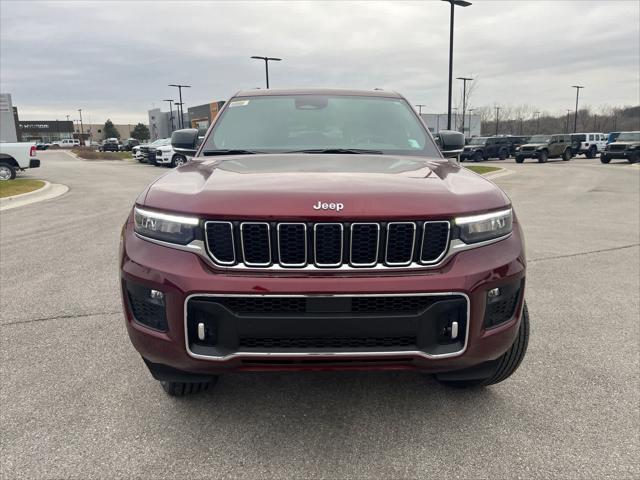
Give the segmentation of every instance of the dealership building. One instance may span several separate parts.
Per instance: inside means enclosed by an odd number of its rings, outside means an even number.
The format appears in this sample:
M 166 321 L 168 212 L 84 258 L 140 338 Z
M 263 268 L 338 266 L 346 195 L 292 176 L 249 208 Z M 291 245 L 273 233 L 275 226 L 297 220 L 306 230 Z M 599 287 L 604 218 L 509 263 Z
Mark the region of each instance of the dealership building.
M 176 111 L 168 112 L 170 111 L 163 112 L 159 107 L 148 111 L 150 136 L 152 141 L 161 138 L 166 138 L 170 137 L 172 132 L 180 127 L 179 118 L 179 113 Z M 188 108 L 183 117 L 183 122 L 184 128 L 196 128 L 202 131 L 207 129 L 225 102 L 223 101 L 215 101 L 213 102 Z

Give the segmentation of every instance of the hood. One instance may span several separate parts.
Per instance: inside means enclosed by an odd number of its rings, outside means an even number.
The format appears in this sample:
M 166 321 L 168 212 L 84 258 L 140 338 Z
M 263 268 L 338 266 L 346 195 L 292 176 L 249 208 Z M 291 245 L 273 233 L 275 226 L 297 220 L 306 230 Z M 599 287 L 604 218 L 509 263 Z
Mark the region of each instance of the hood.
M 537 148 L 546 146 L 550 145 L 547 143 L 527 143 L 529 144 L 525 144 L 521 145 L 522 148 L 527 147 L 533 147 Z
M 640 146 L 640 142 L 630 141 L 619 141 L 621 142 L 616 141 L 609 144 L 607 145 L 623 146 L 627 147 Z
M 498 209 L 511 204 L 506 195 L 492 183 L 478 175 L 451 162 L 404 156 L 377 155 L 281 154 L 215 157 L 204 160 L 197 159 L 161 177 L 150 186 L 144 199 L 144 206 L 156 209 L 197 214 L 203 216 L 231 219 L 296 219 L 322 220 L 355 218 L 384 219 L 396 218 L 411 219 L 446 217 L 457 214 Z M 342 211 L 314 208 L 320 203 L 342 203 Z

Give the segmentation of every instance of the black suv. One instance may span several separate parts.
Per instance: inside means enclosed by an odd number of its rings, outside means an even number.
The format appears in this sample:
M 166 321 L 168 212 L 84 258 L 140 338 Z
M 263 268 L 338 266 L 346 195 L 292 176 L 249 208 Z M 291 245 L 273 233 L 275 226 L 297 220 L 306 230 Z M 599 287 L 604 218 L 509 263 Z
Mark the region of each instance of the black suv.
M 471 138 L 469 142 L 465 147 L 460 156 L 460 161 L 471 160 L 478 162 L 482 160 L 487 160 L 491 158 L 497 158 L 501 160 L 508 158 L 513 148 L 513 141 L 510 137 L 502 136 L 496 137 L 479 137 Z
M 630 163 L 635 163 L 640 161 L 640 131 L 634 132 L 624 132 L 620 133 L 615 142 L 611 143 L 606 146 L 605 151 L 601 154 L 600 159 L 602 163 L 609 163 L 613 159 L 625 159 Z

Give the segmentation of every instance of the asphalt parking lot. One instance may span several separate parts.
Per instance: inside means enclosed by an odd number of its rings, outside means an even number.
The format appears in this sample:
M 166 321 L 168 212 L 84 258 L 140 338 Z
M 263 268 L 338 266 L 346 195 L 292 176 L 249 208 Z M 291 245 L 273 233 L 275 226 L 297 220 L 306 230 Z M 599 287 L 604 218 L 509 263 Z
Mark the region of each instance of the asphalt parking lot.
M 495 180 L 511 197 L 525 231 L 529 261 L 527 300 L 532 322 L 532 334 L 527 357 L 512 379 L 480 391 L 449 390 L 427 377 L 407 372 L 365 373 L 235 374 L 222 377 L 215 390 L 185 399 L 169 398 L 151 377 L 126 336 L 118 291 L 117 249 L 120 227 L 142 187 L 167 170 L 125 162 L 83 162 L 58 151 L 39 152 L 43 167 L 21 176 L 68 184 L 70 192 L 57 199 L 0 213 L 1 478 L 383 478 L 638 478 L 640 474 L 640 167 L 623 163 L 601 165 L 598 159 L 516 165 L 513 159 L 499 163 L 516 173 Z

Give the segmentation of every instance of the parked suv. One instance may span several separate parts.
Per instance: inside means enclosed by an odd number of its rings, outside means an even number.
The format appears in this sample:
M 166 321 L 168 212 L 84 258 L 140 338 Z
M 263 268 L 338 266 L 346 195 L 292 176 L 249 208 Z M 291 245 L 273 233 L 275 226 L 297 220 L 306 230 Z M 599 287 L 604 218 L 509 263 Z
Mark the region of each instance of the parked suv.
M 497 137 L 476 137 L 471 139 L 464 149 L 460 157 L 460 161 L 471 160 L 478 162 L 482 160 L 487 160 L 491 158 L 496 158 L 503 160 L 509 157 L 513 142 L 510 137 L 504 136 Z
M 99 148 L 100 151 L 106 152 L 110 151 L 113 152 L 117 152 L 120 150 L 120 146 L 119 142 L 117 138 L 107 138 L 109 139 L 105 139 L 101 146 Z
M 586 157 L 591 159 L 596 157 L 596 155 L 604 150 L 607 143 L 608 137 L 606 134 L 600 133 L 577 133 L 571 135 L 572 151 L 573 155 L 584 154 Z
M 528 345 L 529 321 L 524 299 L 526 262 L 521 228 L 509 198 L 496 185 L 447 158 L 459 155 L 465 140 L 459 132 L 439 132 L 441 151 L 404 96 L 382 91 L 316 90 L 254 90 L 235 94 L 221 110 L 196 152 L 197 129 L 174 131 L 171 146 L 193 160 L 161 177 L 141 192 L 121 232 L 120 277 L 126 325 L 131 341 L 152 373 L 170 396 L 196 392 L 215 382 L 219 374 L 233 371 L 302 370 L 408 369 L 434 374 L 440 382 L 459 387 L 489 385 L 506 379 L 518 368 Z
M 50 148 L 70 148 L 79 147 L 80 145 L 80 140 L 78 139 L 63 139 L 61 140 L 55 141 L 51 142 Z
M 515 159 L 517 163 L 523 163 L 526 158 L 533 158 L 537 159 L 539 163 L 545 163 L 550 158 L 561 158 L 565 161 L 572 159 L 571 140 L 571 135 L 556 134 L 558 135 L 536 135 L 532 136 L 528 143 L 523 145 L 516 150 Z
M 601 154 L 600 159 L 602 163 L 610 163 L 611 159 L 625 159 L 630 163 L 635 163 L 640 161 L 640 131 L 633 132 L 621 132 L 617 138 L 616 141 L 607 145 L 605 151 Z
M 133 138 L 129 138 L 129 139 L 124 140 L 120 146 L 120 150 L 123 151 L 132 151 L 132 149 L 136 146 L 140 145 L 140 144 L 139 140 Z

